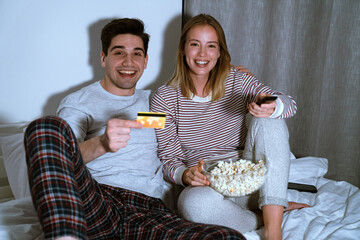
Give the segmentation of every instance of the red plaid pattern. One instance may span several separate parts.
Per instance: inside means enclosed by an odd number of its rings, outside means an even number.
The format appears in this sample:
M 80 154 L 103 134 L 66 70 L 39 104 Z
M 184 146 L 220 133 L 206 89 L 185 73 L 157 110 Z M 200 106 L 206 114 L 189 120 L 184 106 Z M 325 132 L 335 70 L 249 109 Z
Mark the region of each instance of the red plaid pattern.
M 32 198 L 45 234 L 45 239 L 52 239 L 63 236 L 73 236 L 79 239 L 192 239 L 245 239 L 241 234 L 234 230 L 225 227 L 195 223 L 184 220 L 166 208 L 162 201 L 136 192 L 97 183 L 93 178 L 83 162 L 77 142 L 68 124 L 63 120 L 57 117 L 45 117 L 32 122 L 27 129 L 24 138 Z

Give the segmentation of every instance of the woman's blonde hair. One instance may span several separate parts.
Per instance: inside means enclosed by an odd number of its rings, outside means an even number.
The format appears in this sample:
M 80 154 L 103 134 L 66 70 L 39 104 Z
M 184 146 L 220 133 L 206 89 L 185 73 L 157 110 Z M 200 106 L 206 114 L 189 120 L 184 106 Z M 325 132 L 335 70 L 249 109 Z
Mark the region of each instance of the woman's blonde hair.
M 184 26 L 182 30 L 179 44 L 177 52 L 177 64 L 172 78 L 168 81 L 167 85 L 176 89 L 180 88 L 182 95 L 188 98 L 196 94 L 196 90 L 189 73 L 189 67 L 183 54 L 185 46 L 187 34 L 191 28 L 197 25 L 211 25 L 216 31 L 220 47 L 220 56 L 216 65 L 209 73 L 209 77 L 204 90 L 208 92 L 212 92 L 212 101 L 216 101 L 225 95 L 225 81 L 230 71 L 230 64 L 231 58 L 227 46 L 224 32 L 219 22 L 212 16 L 205 14 L 199 14 L 188 21 Z

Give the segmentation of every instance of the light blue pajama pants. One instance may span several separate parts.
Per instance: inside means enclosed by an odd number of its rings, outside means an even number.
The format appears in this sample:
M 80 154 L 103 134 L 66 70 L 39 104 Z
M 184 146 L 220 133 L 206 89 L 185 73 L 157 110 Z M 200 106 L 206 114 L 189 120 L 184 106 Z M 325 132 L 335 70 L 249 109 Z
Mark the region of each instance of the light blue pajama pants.
M 243 154 L 243 158 L 248 159 L 253 159 L 261 155 L 265 156 L 265 160 L 267 169 L 267 173 L 264 184 L 260 190 L 251 195 L 237 198 L 228 198 L 224 197 L 210 187 L 186 187 L 181 193 L 178 200 L 178 211 L 181 216 L 190 221 L 211 224 L 223 225 L 234 229 L 244 233 L 255 229 L 260 226 L 261 219 L 252 211 L 264 205 L 279 205 L 287 207 L 287 186 L 289 173 L 290 161 L 289 135 L 285 120 L 281 119 L 257 118 L 253 118 L 250 125 Z

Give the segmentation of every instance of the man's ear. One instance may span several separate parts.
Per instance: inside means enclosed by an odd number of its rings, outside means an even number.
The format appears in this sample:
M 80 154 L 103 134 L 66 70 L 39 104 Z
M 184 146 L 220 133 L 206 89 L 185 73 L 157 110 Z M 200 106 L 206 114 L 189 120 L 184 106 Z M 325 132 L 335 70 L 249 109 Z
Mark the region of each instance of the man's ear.
M 104 52 L 102 51 L 100 55 L 101 65 L 103 67 L 107 66 L 106 65 L 105 60 L 106 57 Z
M 145 70 L 147 68 L 148 58 L 148 53 L 145 58 L 144 67 Z

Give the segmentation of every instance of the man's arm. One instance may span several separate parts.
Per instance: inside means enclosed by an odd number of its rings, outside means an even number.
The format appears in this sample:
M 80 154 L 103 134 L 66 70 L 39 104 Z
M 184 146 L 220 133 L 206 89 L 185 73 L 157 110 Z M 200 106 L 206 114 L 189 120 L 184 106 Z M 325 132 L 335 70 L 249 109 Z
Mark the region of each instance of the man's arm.
M 106 129 L 104 134 L 90 139 L 83 142 L 79 144 L 84 163 L 87 163 L 95 159 L 108 152 L 115 152 L 122 148 L 126 147 L 128 142 L 130 138 L 130 134 L 131 128 L 138 128 L 138 129 L 142 128 L 142 124 L 137 122 L 133 120 L 110 119 L 107 124 Z

